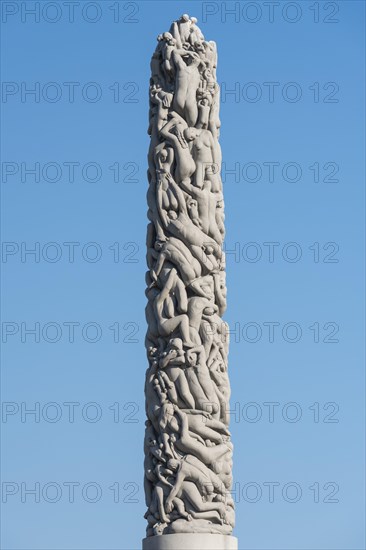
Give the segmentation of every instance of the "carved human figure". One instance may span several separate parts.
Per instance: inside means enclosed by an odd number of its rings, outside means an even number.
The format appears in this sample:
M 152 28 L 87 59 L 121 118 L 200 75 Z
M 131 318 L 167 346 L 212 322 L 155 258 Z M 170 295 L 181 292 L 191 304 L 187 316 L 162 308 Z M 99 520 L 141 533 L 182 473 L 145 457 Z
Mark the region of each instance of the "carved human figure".
M 170 294 L 176 281 L 177 271 L 173 268 L 163 288 L 156 296 L 154 300 L 154 311 L 157 322 L 159 334 L 162 336 L 167 336 L 175 331 L 179 331 L 183 339 L 184 343 L 187 347 L 191 347 L 195 344 L 190 340 L 189 331 L 189 320 L 187 315 L 185 314 L 169 316 L 169 307 L 171 298 Z M 165 313 L 168 309 L 168 315 Z
M 162 176 L 170 173 L 174 160 L 174 152 L 172 148 L 168 146 L 165 142 L 162 142 L 157 145 L 154 150 L 154 158 L 155 168 L 156 174 Z
M 187 381 L 183 368 L 182 368 L 185 364 L 185 355 L 183 349 L 183 343 L 181 339 L 177 338 L 173 338 L 169 342 L 167 349 L 162 355 L 159 362 L 159 367 L 164 370 L 173 385 L 168 391 L 168 395 L 170 399 L 174 404 L 183 405 L 184 408 L 195 408 L 195 402 Z
M 147 193 L 148 213 L 148 219 L 154 224 L 156 231 L 158 240 L 164 240 L 165 237 L 160 218 L 157 206 L 157 200 L 156 198 L 158 182 L 160 182 L 164 179 L 165 175 L 169 173 L 174 160 L 174 153 L 172 147 L 167 147 L 165 143 L 160 143 L 156 145 L 158 138 L 154 139 L 152 136 L 148 155 L 148 159 L 150 179 Z
M 188 14 L 183 14 L 179 20 L 173 22 L 170 28 L 170 32 L 177 42 L 178 47 L 181 48 L 184 43 L 188 40 L 190 34 L 190 30 L 192 23 L 191 19 Z
M 216 156 L 216 149 L 212 133 L 208 130 L 190 127 L 185 130 L 184 135 L 186 139 L 190 144 L 190 150 L 196 165 L 196 170 L 194 180 L 195 187 L 202 188 L 205 177 L 207 167 L 213 164 L 219 166 L 220 159 Z
M 226 274 L 224 270 L 222 270 L 217 273 L 213 273 L 212 278 L 213 276 L 214 285 L 215 303 L 217 304 L 218 308 L 219 315 L 222 317 L 226 309 L 226 298 L 227 294 L 226 287 Z
M 189 367 L 187 370 L 187 378 L 189 375 L 190 388 L 193 395 L 204 394 L 197 401 L 198 408 L 209 411 L 217 419 L 220 415 L 220 405 L 215 388 L 214 384 L 211 378 L 210 373 L 206 361 L 206 353 L 203 345 L 199 345 L 188 351 L 186 355 L 186 361 Z
M 217 201 L 216 207 L 216 211 L 215 215 L 216 223 L 221 235 L 222 240 L 224 239 L 225 235 L 225 228 L 224 223 L 225 217 L 223 207 L 224 209 L 224 204 L 222 198 Z
M 177 45 L 177 40 L 168 32 L 162 34 L 162 36 L 164 43 L 162 50 L 162 58 L 163 60 L 162 65 L 162 69 L 166 79 L 166 83 L 171 83 L 174 79 L 174 67 L 171 60 L 171 56 L 173 51 Z
M 218 444 L 222 443 L 230 434 L 225 424 L 219 420 L 213 419 L 211 414 L 206 410 L 201 411 L 196 409 L 186 410 L 185 408 L 181 410 L 186 413 L 187 417 L 188 427 L 193 437 L 196 435 L 200 436 L 200 440 L 205 444 L 210 446 L 211 443 Z M 209 403 L 205 404 L 206 409 L 210 408 Z
M 209 117 L 211 108 L 212 100 L 210 95 L 206 94 L 198 100 L 198 120 L 196 126 L 199 129 L 207 129 L 209 125 Z
M 217 461 L 225 455 L 231 453 L 232 447 L 231 443 L 227 442 L 220 444 L 207 447 L 204 443 L 197 441 L 197 439 L 189 429 L 187 414 L 180 410 L 177 406 L 168 404 L 164 408 L 164 413 L 166 420 L 166 428 L 174 435 L 175 445 L 181 452 L 193 454 L 205 464 L 210 465 Z
M 150 345 L 157 345 L 160 334 L 154 308 L 154 302 L 160 292 L 159 288 L 153 287 L 149 287 L 145 290 L 145 294 L 148 299 L 148 302 L 145 308 L 145 316 L 148 327 L 146 338 L 146 342 Z
M 204 36 L 201 31 L 199 27 L 197 25 L 197 18 L 191 16 L 190 21 L 191 19 L 191 24 L 189 30 L 189 34 L 188 39 L 189 43 L 193 46 L 199 41 L 203 41 L 204 40 Z
M 192 337 L 196 339 L 196 344 L 201 344 L 201 338 L 204 345 L 210 336 L 206 334 L 205 326 L 201 327 L 203 316 L 212 315 L 218 310 L 218 306 L 213 301 L 213 295 L 208 295 L 207 297 L 197 296 L 193 296 L 188 299 L 188 304 L 187 311 L 189 319 L 190 333 Z M 199 337 L 197 340 L 196 336 L 199 332 Z
M 151 269 L 150 273 L 153 281 L 157 281 L 160 273 L 164 265 L 168 262 L 174 265 L 179 273 L 185 286 L 190 288 L 196 295 L 204 297 L 208 297 L 205 281 L 201 277 L 202 270 L 201 265 L 193 256 L 186 245 L 180 240 L 174 237 L 170 237 L 166 240 L 162 241 L 155 241 L 154 249 L 148 248 L 147 257 L 155 259 L 155 263 Z
M 172 59 L 175 70 L 175 92 L 173 102 L 173 109 L 186 119 L 189 126 L 193 126 L 197 123 L 198 109 L 196 98 L 197 91 L 199 87 L 201 78 L 198 67 L 202 64 L 202 60 L 196 52 L 184 49 L 174 49 L 172 53 Z
M 222 199 L 222 194 L 217 192 L 212 192 L 212 185 L 210 180 L 199 181 L 199 185 L 191 185 L 189 177 L 181 181 L 181 187 L 197 200 L 198 214 L 202 231 L 211 237 L 217 242 L 221 243 L 223 239 L 223 236 L 217 223 L 217 205 Z M 202 184 L 202 188 L 198 186 Z
M 167 121 L 169 109 L 171 105 L 174 96 L 170 93 L 163 90 L 161 86 L 157 85 L 151 86 L 150 95 L 151 103 L 157 106 L 156 115 L 154 126 L 154 130 L 160 131 L 162 127 Z
M 152 496 L 148 511 L 145 516 L 148 517 L 149 513 L 152 517 L 152 521 L 155 525 L 155 523 L 161 521 L 166 523 L 170 523 L 170 519 L 165 511 L 165 507 L 166 499 L 168 498 L 171 491 L 172 484 L 159 473 L 159 477 L 155 475 L 156 480 L 152 494 Z M 169 470 L 166 470 L 166 475 L 172 474 L 174 472 L 169 472 Z
M 155 380 L 158 368 L 158 359 L 153 359 L 149 368 L 147 369 L 145 377 L 146 412 L 151 424 L 154 428 L 157 433 L 159 433 L 158 426 L 158 417 L 160 413 L 161 403 L 160 397 L 156 391 L 154 387 L 154 380 Z M 147 436 L 150 437 L 151 435 L 151 430 Z
M 226 488 L 223 484 L 218 476 L 198 459 L 194 455 L 186 454 L 181 460 L 171 459 L 168 462 L 168 467 L 171 471 L 176 472 L 175 481 L 171 489 L 165 505 L 167 510 L 171 509 L 172 501 L 179 492 L 184 481 L 191 481 L 195 483 L 199 489 L 201 494 L 206 495 L 212 495 L 214 492 L 222 495 L 226 495 Z
M 164 77 L 162 69 L 162 52 L 164 45 L 163 34 L 159 34 L 157 37 L 158 44 L 152 56 L 150 64 L 151 74 L 151 80 L 152 84 L 158 85 L 162 85 L 164 81 Z
M 221 517 L 225 519 L 226 509 L 224 503 L 220 502 L 216 502 L 208 501 L 204 502 L 195 482 L 188 481 L 184 480 L 179 483 L 175 496 L 179 497 L 183 500 L 189 502 L 197 512 L 205 512 L 214 510 L 218 511 Z M 174 504 L 173 499 L 171 499 L 169 494 L 165 504 L 165 508 L 167 512 L 172 511 Z
M 164 142 L 160 142 L 160 134 L 157 128 L 152 132 L 149 150 L 148 154 L 149 172 L 148 170 L 149 177 L 149 181 L 156 182 L 157 176 L 159 174 L 163 174 L 169 172 L 174 160 L 174 153 L 171 147 L 167 147 L 167 144 Z M 153 109 L 157 110 L 156 105 Z
M 170 120 L 161 128 L 160 133 L 161 137 L 166 140 L 173 148 L 175 153 L 176 165 L 174 177 L 178 182 L 186 178 L 190 178 L 196 169 L 196 165 L 190 151 L 188 143 L 184 136 L 184 132 L 188 127 L 186 121 L 175 112 L 170 112 L 169 115 Z
M 183 192 L 175 182 L 169 173 L 163 181 L 158 184 L 157 193 L 157 205 L 160 218 L 165 229 L 172 235 L 184 242 L 194 257 L 208 270 L 213 270 L 218 269 L 217 259 L 221 258 L 222 252 L 220 245 L 214 240 L 193 224 L 188 212 L 185 198 Z M 169 184 L 168 188 L 164 184 L 167 180 Z
M 149 168 L 152 169 L 152 158 L 155 147 L 159 144 L 159 132 L 162 126 L 166 123 L 170 106 L 171 106 L 173 98 L 173 94 L 163 89 L 163 85 L 161 82 L 161 77 L 158 78 L 155 78 L 153 83 L 150 87 L 150 112 L 148 133 L 151 139 L 149 149 L 148 160 L 149 158 Z M 158 57 L 159 67 L 161 62 L 161 52 L 158 52 Z

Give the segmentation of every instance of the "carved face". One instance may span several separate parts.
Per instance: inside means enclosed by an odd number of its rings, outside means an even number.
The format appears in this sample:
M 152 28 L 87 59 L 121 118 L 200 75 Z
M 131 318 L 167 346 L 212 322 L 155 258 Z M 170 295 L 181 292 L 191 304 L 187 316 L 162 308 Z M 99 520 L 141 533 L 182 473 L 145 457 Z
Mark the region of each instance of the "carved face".
M 168 417 L 172 417 L 174 414 L 174 408 L 172 404 L 168 403 L 165 407 L 165 413 Z
M 189 366 L 195 366 L 197 363 L 197 353 L 187 352 L 186 357 L 187 362 Z
M 220 372 L 223 373 L 227 370 L 226 369 L 225 366 L 223 362 L 221 362 L 219 368 Z
M 198 129 L 191 127 L 190 128 L 186 128 L 184 131 L 184 137 L 185 137 L 187 141 L 192 141 L 198 137 L 200 132 L 199 131 Z
M 197 201 L 194 199 L 189 199 L 187 202 L 187 206 L 192 216 L 197 214 Z
M 219 167 L 214 163 L 207 165 L 205 169 L 205 174 L 207 178 L 208 179 L 212 179 L 209 177 L 215 174 L 218 173 L 219 169 Z
M 160 159 L 163 163 L 164 162 L 166 161 L 168 156 L 168 152 L 164 149 L 160 152 Z
M 178 460 L 174 459 L 170 459 L 167 464 L 169 469 L 173 471 L 174 471 L 178 470 L 180 463 Z
M 173 349 L 179 351 L 181 351 L 183 348 L 183 343 L 181 339 L 182 338 L 174 338 L 169 341 L 169 349 Z
M 162 38 L 165 42 L 167 44 L 173 46 L 176 44 L 176 41 L 174 37 L 169 32 L 165 32 L 164 34 L 163 32 Z
M 154 534 L 157 535 L 162 535 L 164 533 L 165 525 L 164 523 L 159 523 L 157 522 L 154 526 Z
M 168 352 L 169 358 L 171 359 L 175 359 L 177 357 L 178 353 L 176 349 L 170 349 Z

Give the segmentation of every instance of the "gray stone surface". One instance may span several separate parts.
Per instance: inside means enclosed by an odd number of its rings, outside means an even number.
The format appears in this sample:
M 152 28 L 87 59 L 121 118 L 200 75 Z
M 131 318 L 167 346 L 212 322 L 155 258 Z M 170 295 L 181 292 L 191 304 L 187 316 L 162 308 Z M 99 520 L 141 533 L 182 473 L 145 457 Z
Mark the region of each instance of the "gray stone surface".
M 144 548 L 170 548 L 166 535 L 171 535 L 177 543 L 171 548 L 194 548 L 180 534 L 186 534 L 202 550 L 207 539 L 212 540 L 210 548 L 234 548 L 231 535 L 234 524 L 234 504 L 230 492 L 232 484 L 232 449 L 229 428 L 228 327 L 222 318 L 226 308 L 225 258 L 222 248 L 225 231 L 221 172 L 221 150 L 218 140 L 220 128 L 219 109 L 220 93 L 216 78 L 217 53 L 215 42 L 205 40 L 195 18 L 184 15 L 172 24 L 169 31 L 158 36 L 156 49 L 151 60 L 149 134 L 151 138 L 148 156 L 148 207 L 146 295 L 148 300 L 146 311 L 147 324 L 146 345 L 149 364 L 145 386 L 147 416 L 144 449 L 147 537 L 155 540 L 144 541 Z
M 224 535 L 200 534 L 181 534 L 179 535 L 165 535 L 154 537 L 144 538 L 143 543 L 142 550 L 238 550 L 238 543 L 236 537 Z

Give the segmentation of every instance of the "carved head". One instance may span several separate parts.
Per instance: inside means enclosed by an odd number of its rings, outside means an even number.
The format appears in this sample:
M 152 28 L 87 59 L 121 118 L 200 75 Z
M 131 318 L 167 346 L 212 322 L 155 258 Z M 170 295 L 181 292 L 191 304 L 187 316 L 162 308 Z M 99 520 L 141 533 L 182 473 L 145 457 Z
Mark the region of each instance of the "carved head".
M 198 137 L 200 133 L 200 130 L 193 127 L 189 127 L 185 129 L 183 133 L 186 140 L 188 141 L 192 141 Z
M 170 459 L 167 464 L 169 469 L 173 471 L 177 471 L 179 469 L 180 465 L 180 461 L 175 459 Z
M 165 241 L 156 240 L 154 244 L 154 247 L 156 251 L 161 251 L 163 248 L 165 243 L 163 242 Z
M 164 32 L 162 36 L 165 42 L 166 42 L 170 45 L 174 46 L 176 43 L 176 39 L 168 32 Z
M 205 166 L 205 174 L 207 178 L 207 179 L 211 179 L 210 175 L 211 176 L 216 174 L 219 173 L 220 169 L 217 163 L 210 163 Z
M 173 417 L 174 415 L 174 408 L 172 403 L 166 402 L 168 403 L 164 403 L 161 408 L 162 412 L 162 413 L 166 418 L 167 421 L 169 417 Z
M 169 218 L 172 220 L 173 220 L 177 219 L 178 215 L 176 214 L 178 213 L 173 210 L 169 210 L 168 213 Z
M 197 353 L 194 353 L 188 350 L 186 354 L 186 361 L 188 365 L 189 366 L 191 367 L 196 365 L 197 363 Z
M 191 198 L 187 200 L 187 204 L 188 208 L 193 209 L 191 210 L 195 210 L 197 207 L 197 201 L 194 199 Z
M 171 338 L 168 345 L 169 349 L 174 349 L 178 351 L 179 351 L 183 350 L 183 344 L 182 339 L 178 338 L 173 338 L 172 340 Z
M 168 156 L 168 151 L 165 149 L 161 149 L 161 151 L 159 153 L 159 160 L 162 160 L 160 161 L 165 162 L 167 160 Z

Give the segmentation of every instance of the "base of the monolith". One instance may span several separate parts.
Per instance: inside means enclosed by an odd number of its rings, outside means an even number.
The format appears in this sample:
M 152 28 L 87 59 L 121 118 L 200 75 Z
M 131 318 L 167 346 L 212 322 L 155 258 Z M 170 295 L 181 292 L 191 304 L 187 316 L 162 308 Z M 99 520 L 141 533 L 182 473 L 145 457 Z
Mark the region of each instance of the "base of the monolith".
M 147 537 L 143 539 L 142 550 L 238 550 L 238 542 L 237 538 L 229 535 L 197 533 L 191 534 L 181 533 L 183 534 L 171 534 Z

